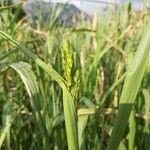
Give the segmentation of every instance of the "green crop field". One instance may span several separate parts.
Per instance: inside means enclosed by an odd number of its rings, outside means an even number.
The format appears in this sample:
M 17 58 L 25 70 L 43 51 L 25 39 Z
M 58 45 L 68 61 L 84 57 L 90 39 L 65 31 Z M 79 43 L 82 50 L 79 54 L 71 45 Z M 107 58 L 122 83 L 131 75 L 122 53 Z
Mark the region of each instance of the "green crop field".
M 130 9 L 130 5 L 128 4 L 121 9 L 113 13 L 109 10 L 101 16 L 95 17 L 88 23 L 82 20 L 76 27 L 70 28 L 61 27 L 56 24 L 57 15 L 50 22 L 42 23 L 38 22 L 34 23 L 30 23 L 23 17 L 19 17 L 19 10 L 13 13 L 11 7 L 1 5 L 0 10 L 0 149 L 5 150 L 77 150 L 150 150 L 150 13 L 146 8 L 140 12 L 135 12 Z

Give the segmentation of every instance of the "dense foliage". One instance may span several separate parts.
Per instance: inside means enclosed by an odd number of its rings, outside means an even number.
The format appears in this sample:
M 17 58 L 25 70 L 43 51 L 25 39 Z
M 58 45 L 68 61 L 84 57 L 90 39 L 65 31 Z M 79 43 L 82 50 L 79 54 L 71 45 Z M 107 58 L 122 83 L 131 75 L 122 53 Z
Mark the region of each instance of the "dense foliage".
M 117 149 L 119 143 L 119 149 L 140 150 L 142 149 L 149 150 L 150 146 L 150 83 L 150 66 L 149 62 L 150 48 L 150 13 L 145 9 L 141 12 L 134 12 L 130 9 L 130 5 L 127 5 L 119 11 L 119 9 L 114 13 L 108 10 L 104 15 L 98 17 L 94 17 L 92 22 L 88 23 L 83 21 L 75 28 L 64 28 L 59 26 L 55 26 L 55 20 L 47 23 L 42 27 L 39 21 L 31 25 L 24 17 L 18 20 L 18 11 L 12 13 L 12 8 L 6 8 L 0 7 L 0 149 L 40 149 L 70 149 L 85 149 L 89 150 L 94 149 L 100 149 L 105 150 L 107 146 L 109 150 Z

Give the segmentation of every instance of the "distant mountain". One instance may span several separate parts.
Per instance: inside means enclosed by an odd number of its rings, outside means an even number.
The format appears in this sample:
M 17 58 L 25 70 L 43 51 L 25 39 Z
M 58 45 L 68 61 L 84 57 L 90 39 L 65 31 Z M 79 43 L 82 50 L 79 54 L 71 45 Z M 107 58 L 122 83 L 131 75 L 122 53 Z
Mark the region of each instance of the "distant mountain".
M 80 21 L 86 21 L 90 20 L 90 16 L 83 12 L 78 8 L 75 5 L 71 4 L 57 3 L 47 2 L 31 0 L 29 0 L 24 3 L 23 8 L 24 12 L 30 16 L 33 22 L 40 21 L 38 22 L 45 23 L 55 21 L 56 24 L 67 27 L 71 27 L 75 26 L 80 23 L 82 22 Z
M 76 25 L 82 22 L 83 21 L 88 21 L 90 20 L 90 16 L 88 15 L 84 12 L 83 12 L 78 8 L 74 5 L 72 4 L 68 4 L 64 5 L 62 10 L 58 18 L 58 24 L 62 26 L 64 26 L 71 27 Z M 59 5 L 58 2 L 57 5 Z

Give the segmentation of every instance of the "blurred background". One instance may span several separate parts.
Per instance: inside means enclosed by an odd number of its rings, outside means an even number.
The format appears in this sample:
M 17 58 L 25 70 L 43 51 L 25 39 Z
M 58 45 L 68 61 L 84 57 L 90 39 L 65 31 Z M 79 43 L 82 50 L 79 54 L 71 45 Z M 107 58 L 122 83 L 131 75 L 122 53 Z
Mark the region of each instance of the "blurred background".
M 57 0 L 0 0 L 0 149 L 5 150 L 67 150 L 69 145 L 70 135 L 65 124 L 72 121 L 73 126 L 71 133 L 74 133 L 72 140 L 77 142 L 76 149 L 85 150 L 106 150 L 111 136 L 112 130 L 117 125 L 114 125 L 120 104 L 120 101 L 129 67 L 131 63 L 131 70 L 136 69 L 140 61 L 145 62 L 148 53 L 150 40 L 149 34 L 141 41 L 144 34 L 150 32 L 149 23 L 150 25 L 150 0 L 134 0 L 130 1 L 120 0 L 69 0 L 71 1 Z M 114 134 L 119 134 L 124 131 L 120 138 L 116 137 L 112 139 L 121 141 L 118 150 L 150 150 L 150 60 L 142 65 L 144 65 L 138 73 L 134 75 L 134 80 L 129 83 L 130 87 L 125 94 L 124 110 L 122 110 L 117 128 L 121 129 Z M 139 91 L 135 99 L 128 98 L 136 93 L 134 88 Z M 64 107 L 64 100 L 67 105 L 71 101 L 69 108 Z M 143 79 L 140 85 L 135 84 L 140 81 L 139 76 Z M 65 90 L 62 90 L 62 82 L 65 86 Z M 141 73 L 144 67 L 145 69 L 144 75 Z M 63 118 L 66 114 L 71 118 Z M 66 100 L 64 94 L 69 95 Z M 135 54 L 138 56 L 136 60 L 134 58 Z M 132 110 L 127 108 L 132 105 Z

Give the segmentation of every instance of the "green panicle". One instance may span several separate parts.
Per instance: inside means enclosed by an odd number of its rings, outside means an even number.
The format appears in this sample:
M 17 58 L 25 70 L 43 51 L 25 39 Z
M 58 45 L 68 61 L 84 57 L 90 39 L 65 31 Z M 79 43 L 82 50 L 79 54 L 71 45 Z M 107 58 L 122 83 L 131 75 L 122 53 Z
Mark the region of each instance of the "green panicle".
M 64 77 L 66 81 L 66 84 L 68 89 L 71 93 L 74 99 L 74 102 L 77 109 L 77 99 L 79 88 L 79 68 L 78 70 L 76 63 L 77 65 L 77 59 L 76 54 L 72 49 L 71 45 L 68 39 L 64 39 L 62 49 L 62 64 L 64 72 Z

